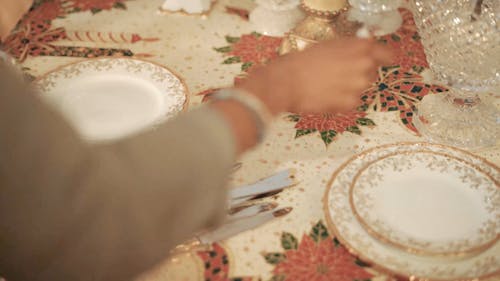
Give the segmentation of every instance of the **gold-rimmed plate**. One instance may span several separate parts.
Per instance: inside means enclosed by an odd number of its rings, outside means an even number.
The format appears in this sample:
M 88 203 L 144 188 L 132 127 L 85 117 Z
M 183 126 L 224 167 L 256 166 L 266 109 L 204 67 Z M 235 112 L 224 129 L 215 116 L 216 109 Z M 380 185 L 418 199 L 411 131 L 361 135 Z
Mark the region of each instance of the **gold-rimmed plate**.
M 327 189 L 324 199 L 324 209 L 329 229 L 336 234 L 337 238 L 354 254 L 364 261 L 375 265 L 377 269 L 401 276 L 430 280 L 471 280 L 488 277 L 500 274 L 500 245 L 497 241 L 485 249 L 473 255 L 461 256 L 452 258 L 448 256 L 426 256 L 408 252 L 378 239 L 363 226 L 351 207 L 350 196 L 351 185 L 359 171 L 368 164 L 390 155 L 402 155 L 419 151 L 424 151 L 434 154 L 442 154 L 461 159 L 465 159 L 484 173 L 491 176 L 495 183 L 495 190 L 489 199 L 493 202 L 493 206 L 498 208 L 500 201 L 500 194 L 498 188 L 498 181 L 500 177 L 500 171 L 496 166 L 483 159 L 464 151 L 444 146 L 422 143 L 406 143 L 379 147 L 362 153 L 353 157 L 336 172 Z
M 100 58 L 81 61 L 60 67 L 42 76 L 34 82 L 39 89 L 42 98 L 62 113 L 84 139 L 93 142 L 109 141 L 125 137 L 143 130 L 153 127 L 177 114 L 186 108 L 188 100 L 188 91 L 183 81 L 168 68 L 151 62 L 128 58 Z
M 474 164 L 472 155 L 454 155 L 443 152 L 435 152 L 427 150 L 412 150 L 405 153 L 385 155 L 363 166 L 354 177 L 350 191 L 350 203 L 354 213 L 365 229 L 377 238 L 395 247 L 417 254 L 452 256 L 472 254 L 484 250 L 498 240 L 500 229 L 500 211 L 498 199 L 498 189 L 494 176 L 483 171 L 480 166 Z

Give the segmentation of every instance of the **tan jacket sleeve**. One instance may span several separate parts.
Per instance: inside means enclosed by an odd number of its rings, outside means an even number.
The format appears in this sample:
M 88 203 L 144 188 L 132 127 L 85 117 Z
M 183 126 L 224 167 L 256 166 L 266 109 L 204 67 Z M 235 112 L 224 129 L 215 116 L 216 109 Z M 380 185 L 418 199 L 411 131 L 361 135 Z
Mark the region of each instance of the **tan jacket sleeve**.
M 171 248 L 197 231 L 217 224 L 223 216 L 225 204 L 225 180 L 235 155 L 234 140 L 227 123 L 218 113 L 207 107 L 187 113 L 155 130 L 114 143 L 100 146 L 90 146 L 83 143 L 61 117 L 46 107 L 10 73 L 0 66 L 0 274 L 10 281 L 61 280 L 129 280 L 168 256 Z

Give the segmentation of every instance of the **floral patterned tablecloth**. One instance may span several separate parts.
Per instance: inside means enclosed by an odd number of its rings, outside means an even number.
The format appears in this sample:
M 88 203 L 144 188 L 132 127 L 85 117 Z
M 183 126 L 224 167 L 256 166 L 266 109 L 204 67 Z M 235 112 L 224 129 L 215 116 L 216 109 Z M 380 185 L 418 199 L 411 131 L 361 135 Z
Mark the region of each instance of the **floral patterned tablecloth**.
M 363 93 L 358 109 L 346 114 L 321 114 L 317 115 L 293 113 L 285 115 L 275 122 L 262 145 L 242 158 L 243 167 L 231 178 L 234 185 L 248 183 L 287 168 L 294 168 L 299 184 L 271 199 L 283 206 L 293 206 L 291 215 L 212 246 L 206 251 L 188 253 L 166 259 L 163 263 L 138 279 L 146 281 L 175 280 L 246 281 L 250 280 L 297 281 L 348 281 L 385 280 L 395 278 L 378 271 L 350 254 L 326 227 L 322 201 L 327 183 L 336 169 L 349 157 L 374 146 L 391 143 L 422 140 L 412 122 L 414 108 L 426 94 L 444 92 L 445 88 L 430 83 L 421 75 L 428 65 L 410 11 L 402 10 L 404 25 L 395 33 L 377 39 L 395 50 L 397 57 L 393 64 L 380 68 L 377 82 Z M 207 100 L 215 89 L 238 83 L 253 69 L 277 57 L 282 38 L 264 36 L 253 31 L 248 19 L 248 12 L 255 5 L 249 0 L 218 0 L 209 15 L 197 16 L 158 13 L 162 0 L 36 0 L 33 7 L 17 28 L 3 43 L 3 49 L 21 61 L 25 72 L 34 77 L 68 63 L 88 58 L 104 56 L 121 56 L 143 58 L 165 65 L 179 73 L 190 89 L 191 109 Z M 500 163 L 499 146 L 474 152 L 496 163 Z M 200 138 L 199 146 L 204 145 Z

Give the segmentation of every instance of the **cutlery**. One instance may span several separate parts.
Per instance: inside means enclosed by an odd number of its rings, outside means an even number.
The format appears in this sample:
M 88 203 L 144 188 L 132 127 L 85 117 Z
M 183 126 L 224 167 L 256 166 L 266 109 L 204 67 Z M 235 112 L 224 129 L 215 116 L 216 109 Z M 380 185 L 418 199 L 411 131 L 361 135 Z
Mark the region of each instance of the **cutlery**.
M 230 209 L 228 212 L 228 215 L 226 219 L 228 221 L 236 220 L 256 215 L 258 214 L 276 209 L 278 206 L 278 204 L 274 202 L 265 202 L 263 203 L 255 204 L 238 206 Z
M 172 256 L 195 250 L 198 251 L 205 250 L 210 247 L 211 244 L 227 239 L 248 230 L 254 229 L 273 220 L 284 216 L 290 213 L 294 209 L 291 207 L 287 207 L 276 210 L 267 211 L 257 215 L 242 218 L 237 220 L 227 222 L 218 228 L 201 234 L 190 240 L 178 246 L 171 251 Z
M 230 202 L 230 206 L 236 206 L 246 201 L 257 199 L 270 196 L 280 192 L 285 188 L 295 185 L 296 183 L 293 169 L 289 169 L 280 172 L 272 176 L 262 179 L 255 183 L 247 185 L 240 186 L 235 188 L 231 190 L 229 194 Z
M 239 163 L 236 163 L 232 166 L 231 171 L 231 173 L 235 173 L 236 172 L 242 167 L 242 163 L 238 162 Z

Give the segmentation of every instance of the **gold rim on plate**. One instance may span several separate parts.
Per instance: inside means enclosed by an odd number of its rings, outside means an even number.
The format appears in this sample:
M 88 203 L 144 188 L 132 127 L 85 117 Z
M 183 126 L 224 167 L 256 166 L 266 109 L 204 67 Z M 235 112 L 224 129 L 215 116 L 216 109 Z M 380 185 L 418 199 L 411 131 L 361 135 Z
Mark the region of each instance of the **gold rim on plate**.
M 184 79 L 175 71 L 166 66 L 159 63 L 147 60 L 141 58 L 129 57 L 97 57 L 91 58 L 81 59 L 68 63 L 60 65 L 53 69 L 46 72 L 41 75 L 37 76 L 31 83 L 34 85 L 38 84 L 40 81 L 46 79 L 50 75 L 54 73 L 58 72 L 67 67 L 89 61 L 108 60 L 124 60 L 139 61 L 144 63 L 148 63 L 160 67 L 169 72 L 179 80 L 183 88 L 185 95 L 185 101 L 182 107 L 182 112 L 187 111 L 189 106 L 190 98 L 190 92 Z
M 373 152 L 384 150 L 392 149 L 417 147 L 437 150 L 441 149 L 465 154 L 473 157 L 495 171 L 500 173 L 500 169 L 496 165 L 481 157 L 464 150 L 447 146 L 422 142 L 399 142 L 401 143 L 389 144 L 372 148 L 354 156 L 344 163 L 335 171 L 326 188 L 323 199 L 323 208 L 328 229 L 333 233 L 336 237 L 348 250 L 352 254 L 356 256 L 360 259 L 372 265 L 374 269 L 382 273 L 397 277 L 407 278 L 411 280 L 442 281 L 460 280 L 461 281 L 473 281 L 486 279 L 500 274 L 500 266 L 494 255 L 499 251 L 498 244 L 494 246 L 496 251 L 487 256 L 489 259 L 483 262 L 480 266 L 487 267 L 486 273 L 480 274 L 473 276 L 434 277 L 430 278 L 423 275 L 419 276 L 418 272 L 406 271 L 401 268 L 387 265 L 381 260 L 375 258 L 371 258 L 369 253 L 365 254 L 366 250 L 364 250 L 354 247 L 352 243 L 343 237 L 334 222 L 330 210 L 330 195 L 335 182 L 346 168 L 355 161 L 360 159 Z M 440 261 L 435 258 L 420 257 L 419 260 L 425 259 L 429 263 L 434 263 Z M 406 252 L 401 252 L 401 255 L 409 256 L 412 258 L 417 258 L 420 256 L 414 256 Z M 373 240 L 374 238 L 369 235 L 365 232 L 367 238 Z M 390 246 L 379 245 L 385 250 Z M 393 265 L 400 261 L 397 259 L 392 261 Z M 470 259 L 477 259 L 476 255 Z M 357 221 L 359 228 L 363 229 Z M 454 260 L 450 261 L 446 260 L 450 262 L 457 262 Z M 483 252 L 477 256 L 483 255 Z M 492 252 L 492 249 L 487 250 Z
M 82 139 L 91 143 L 108 142 L 132 135 L 145 130 L 155 130 L 163 124 L 186 110 L 189 104 L 189 94 L 186 84 L 175 72 L 164 66 L 150 61 L 125 57 L 101 57 L 81 60 L 57 67 L 37 78 L 33 83 L 42 97 L 68 118 L 68 122 L 71 123 Z M 118 125 L 109 133 L 101 126 L 95 126 L 96 121 L 87 121 L 87 123 L 92 122 L 90 126 L 84 122 L 77 121 L 71 114 L 74 110 L 70 107 L 65 109 L 64 101 L 72 96 L 67 87 L 91 77 L 99 80 L 102 75 L 119 75 L 128 82 L 128 77 L 135 77 L 144 88 L 138 89 L 134 92 L 148 92 L 153 91 L 155 97 L 149 95 L 145 95 L 150 104 L 154 103 L 157 110 L 151 112 L 137 107 L 147 118 L 130 126 L 125 122 L 113 122 Z M 92 120 L 92 114 L 87 114 L 87 120 Z M 124 102 L 133 105 L 130 101 L 124 100 Z M 124 120 L 116 117 L 112 120 Z
M 393 153 L 385 155 L 367 163 L 358 171 L 349 187 L 349 202 L 353 213 L 365 230 L 374 237 L 390 245 L 410 253 L 430 256 L 461 257 L 481 252 L 489 248 L 500 239 L 500 234 L 485 233 L 481 232 L 480 234 L 492 236 L 492 238 L 476 246 L 465 248 L 467 249 L 452 249 L 452 247 L 459 248 L 464 246 L 465 241 L 460 241 L 464 243 L 453 242 L 449 245 L 442 246 L 443 249 L 451 249 L 450 251 L 434 251 L 426 249 L 431 246 L 424 241 L 412 240 L 408 237 L 401 238 L 391 237 L 391 234 L 383 233 L 382 229 L 375 229 L 373 220 L 371 223 L 366 220 L 355 203 L 354 196 L 354 190 L 358 181 L 360 176 L 372 165 L 378 162 L 394 156 L 403 154 L 407 155 L 419 153 L 437 155 L 451 159 L 473 168 L 485 176 L 498 187 L 498 183 L 491 174 L 484 170 L 480 167 L 464 159 L 444 153 L 422 150 L 413 150 L 408 152 L 398 153 Z M 491 229 L 491 232 L 496 232 L 496 229 Z M 420 247 L 412 246 L 415 245 L 420 245 Z M 406 240 L 406 244 L 402 240 Z

